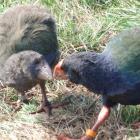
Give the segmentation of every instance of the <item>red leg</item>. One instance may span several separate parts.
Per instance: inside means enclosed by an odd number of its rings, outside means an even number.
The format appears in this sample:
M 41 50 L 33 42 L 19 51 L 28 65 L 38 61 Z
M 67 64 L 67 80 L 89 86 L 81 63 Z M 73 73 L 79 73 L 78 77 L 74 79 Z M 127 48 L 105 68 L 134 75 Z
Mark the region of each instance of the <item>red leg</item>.
M 92 129 L 92 130 L 97 132 L 98 128 L 102 125 L 109 116 L 110 114 L 110 108 L 106 106 L 103 106 L 98 116 L 97 120 L 91 129 Z M 61 135 L 57 137 L 57 140 L 92 140 L 93 138 L 88 136 L 84 136 L 79 139 L 74 139 L 63 136 L 65 135 Z
M 108 120 L 108 118 L 110 114 L 110 108 L 106 106 L 103 106 L 98 116 L 96 123 L 93 125 L 92 130 L 97 131 L 100 126 L 104 123 L 107 118 Z

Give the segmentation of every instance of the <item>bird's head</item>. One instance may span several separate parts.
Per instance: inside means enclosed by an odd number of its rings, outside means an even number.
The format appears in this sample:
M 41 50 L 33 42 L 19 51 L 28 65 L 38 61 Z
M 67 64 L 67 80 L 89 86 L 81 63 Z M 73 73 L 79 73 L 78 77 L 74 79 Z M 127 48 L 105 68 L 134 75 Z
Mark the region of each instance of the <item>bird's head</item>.
M 51 69 L 44 56 L 43 56 L 36 52 L 35 52 L 31 53 L 31 54 L 27 56 L 28 60 L 27 65 L 28 69 L 30 72 L 32 76 L 33 77 L 39 80 L 51 80 L 52 78 L 52 73 Z
M 53 75 L 54 78 L 60 80 L 65 80 L 69 79 L 70 81 L 78 84 L 80 80 L 81 76 L 80 78 L 80 73 L 82 69 L 81 66 L 82 63 L 80 63 L 81 61 L 82 60 L 76 57 L 78 55 L 72 54 L 74 55 L 71 55 L 67 57 L 59 62 L 58 63 L 54 68 Z
M 64 62 L 63 58 L 62 60 L 58 62 L 54 68 L 53 75 L 53 76 L 55 79 L 66 80 L 68 78 L 66 72 L 63 68 L 63 60 Z
M 95 52 L 91 52 L 90 51 L 86 52 L 82 52 L 74 53 L 66 57 L 62 60 L 54 67 L 53 76 L 56 79 L 68 79 L 72 82 L 78 84 L 80 84 L 86 81 L 84 80 L 90 77 L 89 76 L 93 77 L 97 77 L 94 74 L 95 70 L 96 72 L 96 67 L 97 54 Z
M 13 54 L 7 61 L 5 65 L 6 68 L 5 69 L 9 74 L 11 73 L 15 79 L 22 79 L 39 80 L 45 80 L 52 79 L 52 72 L 50 67 L 46 61 L 46 59 L 40 54 L 34 51 L 26 50 L 28 51 L 24 51 L 17 53 Z M 13 74 L 14 72 L 14 76 Z

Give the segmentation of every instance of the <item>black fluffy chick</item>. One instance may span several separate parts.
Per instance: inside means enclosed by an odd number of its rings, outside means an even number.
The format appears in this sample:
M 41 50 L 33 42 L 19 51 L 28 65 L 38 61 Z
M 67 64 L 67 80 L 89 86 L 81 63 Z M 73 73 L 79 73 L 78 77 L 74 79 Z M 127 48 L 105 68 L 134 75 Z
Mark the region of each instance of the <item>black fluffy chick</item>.
M 26 102 L 27 100 L 24 95 L 26 91 L 27 91 L 37 84 L 40 84 L 42 95 L 42 105 L 41 109 L 48 110 L 49 107 L 49 113 L 51 109 L 50 104 L 47 99 L 45 91 L 45 80 L 52 78 L 52 74 L 51 70 L 57 62 L 59 58 L 58 43 L 57 39 L 55 21 L 50 13 L 47 9 L 40 6 L 27 5 L 21 6 L 12 7 L 5 12 L 0 16 L 0 80 L 3 85 L 13 87 L 21 93 L 23 102 Z
M 100 113 L 96 122 L 91 129 L 86 132 L 86 136 L 82 137 L 81 140 L 89 140 L 96 136 L 96 132 L 99 127 L 109 116 L 110 112 L 110 108 L 119 103 L 125 105 L 135 105 L 140 104 L 140 63 L 139 65 L 140 59 L 140 28 L 134 28 L 122 32 L 115 37 L 108 43 L 106 49 L 101 53 L 91 52 L 89 51 L 85 52 L 81 52 L 73 54 L 67 57 L 56 65 L 54 71 L 54 77 L 61 79 L 68 79 L 74 83 L 83 85 L 95 93 L 102 95 L 103 99 L 103 107 Z M 65 137 L 59 137 L 59 140 L 76 140 Z

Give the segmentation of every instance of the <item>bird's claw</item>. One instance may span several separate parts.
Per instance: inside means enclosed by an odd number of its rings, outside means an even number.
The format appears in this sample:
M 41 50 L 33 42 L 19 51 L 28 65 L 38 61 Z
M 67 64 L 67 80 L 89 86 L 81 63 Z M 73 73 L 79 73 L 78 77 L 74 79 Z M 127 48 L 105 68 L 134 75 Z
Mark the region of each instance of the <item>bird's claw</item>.
M 65 134 L 61 134 L 57 136 L 57 140 L 70 140 L 70 138 L 68 138 Z
M 94 138 L 86 136 L 82 136 L 82 137 L 78 139 L 74 138 L 71 138 L 64 134 L 61 134 L 57 136 L 57 140 L 92 140 Z
M 71 138 L 65 135 L 65 134 L 62 134 L 57 136 L 57 140 L 82 140 L 82 139 L 73 139 L 73 138 Z M 84 139 L 83 140 L 84 140 Z
M 131 124 L 132 128 L 135 129 L 139 129 L 140 127 L 140 122 L 136 122 L 136 123 Z
M 46 105 L 43 105 L 39 108 L 41 109 L 36 110 L 38 111 L 32 112 L 29 114 L 34 114 L 44 112 L 48 114 L 50 117 L 52 114 L 52 109 L 53 109 L 65 106 L 71 103 L 69 102 L 63 102 L 65 103 L 55 104 L 50 104 L 50 103 Z
M 29 113 L 32 114 L 40 113 L 44 112 L 48 114 L 49 116 L 52 115 L 52 109 L 51 105 L 47 106 L 42 105 L 37 111 Z

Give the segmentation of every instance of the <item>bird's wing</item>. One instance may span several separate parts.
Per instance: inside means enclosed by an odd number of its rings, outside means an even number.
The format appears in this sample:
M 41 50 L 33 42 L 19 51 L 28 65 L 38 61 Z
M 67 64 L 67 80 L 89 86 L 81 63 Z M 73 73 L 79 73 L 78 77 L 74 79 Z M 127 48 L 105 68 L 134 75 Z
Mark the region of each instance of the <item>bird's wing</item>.
M 112 39 L 111 40 L 107 45 L 106 49 L 102 52 L 109 58 L 113 60 L 111 60 L 115 65 L 116 63 L 117 68 L 123 73 L 127 75 L 127 76 L 135 81 L 140 81 L 140 28 L 136 27 L 135 28 L 127 30 L 124 31 L 119 34 Z

